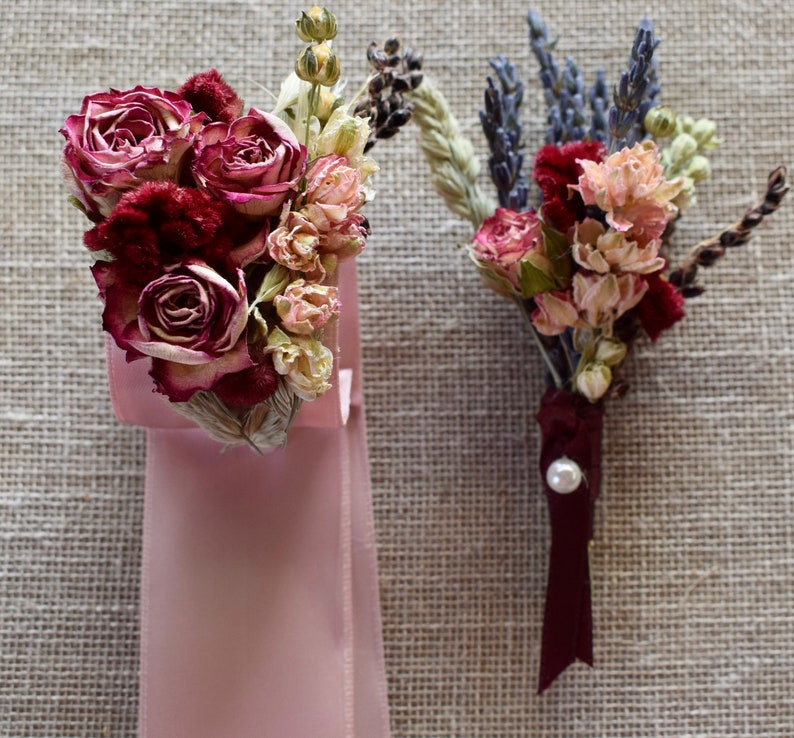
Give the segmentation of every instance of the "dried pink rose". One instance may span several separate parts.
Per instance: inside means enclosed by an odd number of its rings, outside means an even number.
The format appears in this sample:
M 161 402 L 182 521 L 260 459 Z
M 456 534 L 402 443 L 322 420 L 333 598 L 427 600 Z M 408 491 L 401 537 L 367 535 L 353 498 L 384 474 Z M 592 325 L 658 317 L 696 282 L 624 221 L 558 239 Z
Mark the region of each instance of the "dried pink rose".
M 305 170 L 307 151 L 286 123 L 276 116 L 251 108 L 246 116 L 236 119 L 230 124 L 219 122 L 209 124 L 200 133 L 196 146 L 196 157 L 192 167 L 194 177 L 199 187 L 213 196 L 231 205 L 240 212 L 253 219 L 262 219 L 279 213 L 285 200 L 291 199 Z
M 143 287 L 126 283 L 116 267 L 117 262 L 99 262 L 91 270 L 105 302 L 104 326 L 120 347 L 128 351 L 128 360 L 148 356 L 153 358 L 151 374 L 161 391 L 174 401 L 185 401 L 198 390 L 208 390 L 225 374 L 241 371 L 252 365 L 246 346 L 247 300 L 244 276 L 241 270 L 236 270 L 236 284 L 232 284 L 216 271 L 199 261 L 189 262 L 166 273 Z
M 494 214 L 485 219 L 475 235 L 470 248 L 470 254 L 480 268 L 491 272 L 499 278 L 506 281 L 516 292 L 520 292 L 519 280 L 521 267 L 520 261 L 531 253 L 538 257 L 545 257 L 541 224 L 535 211 L 518 212 L 504 208 L 497 208 Z
M 649 241 L 661 237 L 668 222 L 676 216 L 678 209 L 672 202 L 683 186 L 683 180 L 668 181 L 665 177 L 657 145 L 651 141 L 645 141 L 614 153 L 601 162 L 583 159 L 577 160 L 583 170 L 577 185 L 571 185 L 569 189 L 579 191 L 586 205 L 596 205 L 606 213 L 606 221 L 616 230 L 622 232 L 631 231 L 631 237 L 643 245 Z
M 273 303 L 285 329 L 293 334 L 308 335 L 319 329 L 339 313 L 338 289 L 333 286 L 309 283 L 300 278 L 289 285 L 285 290 L 284 294 L 276 296 Z
M 315 225 L 300 213 L 293 211 L 289 211 L 284 218 L 282 225 L 272 231 L 268 238 L 269 255 L 278 263 L 294 271 L 302 271 L 311 281 L 318 281 L 325 277 L 325 269 L 321 261 L 318 249 L 320 241 L 320 235 Z
M 349 219 L 364 204 L 365 198 L 359 171 L 351 167 L 346 157 L 335 155 L 328 155 L 317 159 L 307 173 L 307 183 L 305 193 L 305 203 L 301 208 L 302 215 L 314 224 L 319 232 L 324 233 L 342 227 Z
M 630 239 L 628 234 L 613 230 L 607 230 L 600 222 L 589 218 L 576 225 L 573 238 L 572 253 L 574 260 L 582 267 L 601 274 L 610 273 L 634 273 L 647 274 L 658 271 L 664 267 L 666 261 L 658 256 L 662 243 L 660 239 L 653 239 L 642 245 Z
M 145 181 L 156 180 L 178 181 L 182 165 L 205 118 L 204 114 L 194 114 L 189 103 L 172 92 L 138 86 L 130 90 L 97 93 L 84 98 L 80 113 L 67 118 L 61 132 L 67 141 L 62 158 L 67 187 L 91 219 L 96 221 L 108 216 L 124 192 L 135 188 Z

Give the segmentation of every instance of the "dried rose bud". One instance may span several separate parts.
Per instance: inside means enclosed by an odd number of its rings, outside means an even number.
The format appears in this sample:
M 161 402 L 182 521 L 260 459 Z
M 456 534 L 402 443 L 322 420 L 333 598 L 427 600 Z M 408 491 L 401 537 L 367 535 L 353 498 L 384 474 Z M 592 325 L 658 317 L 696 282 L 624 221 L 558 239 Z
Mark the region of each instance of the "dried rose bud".
M 610 369 L 606 364 L 599 362 L 593 362 L 585 367 L 576 377 L 576 389 L 591 402 L 595 402 L 602 398 L 610 386 L 612 379 L 612 373 Z

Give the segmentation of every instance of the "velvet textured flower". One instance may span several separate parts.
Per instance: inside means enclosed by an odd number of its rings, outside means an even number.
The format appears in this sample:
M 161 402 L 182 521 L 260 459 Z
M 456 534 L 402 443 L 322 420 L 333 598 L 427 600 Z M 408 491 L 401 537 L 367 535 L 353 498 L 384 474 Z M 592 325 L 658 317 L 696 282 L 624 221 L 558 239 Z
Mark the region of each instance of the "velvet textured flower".
M 685 300 L 677 288 L 660 274 L 656 273 L 646 276 L 647 292 L 636 308 L 636 315 L 643 329 L 654 343 L 664 331 L 671 327 L 685 316 L 684 304 Z
M 208 124 L 200 133 L 196 146 L 196 157 L 192 167 L 194 177 L 199 187 L 214 197 L 224 201 L 249 218 L 262 219 L 279 214 L 284 202 L 293 197 L 306 166 L 307 150 L 298 140 L 289 126 L 276 116 L 251 108 L 246 116 L 236 119 L 230 124 L 220 122 Z
M 87 247 L 94 252 L 108 251 L 116 260 L 116 268 L 122 272 L 126 281 L 138 284 L 148 283 L 170 268 L 189 258 L 202 260 L 214 268 L 226 272 L 245 266 L 262 255 L 266 249 L 267 229 L 260 224 L 252 224 L 230 207 L 195 189 L 179 187 L 172 183 L 152 182 L 124 195 L 109 218 L 85 233 L 84 239 Z
M 223 122 L 229 124 L 242 115 L 243 109 L 243 102 L 226 82 L 218 71 L 214 69 L 209 70 L 192 76 L 177 90 L 178 94 L 190 103 L 195 111 L 205 113 L 211 122 Z
M 67 140 L 62 159 L 67 187 L 72 195 L 92 220 L 96 221 L 108 216 L 124 192 L 139 186 L 143 181 L 158 180 L 178 181 L 184 161 L 205 118 L 203 114 L 192 112 L 191 104 L 172 92 L 138 86 L 130 90 L 103 92 L 84 97 L 80 113 L 67 118 L 61 132 Z
M 585 204 L 580 195 L 569 190 L 569 186 L 577 183 L 583 171 L 581 160 L 601 162 L 606 152 L 603 145 L 597 141 L 587 142 L 575 141 L 560 146 L 553 144 L 545 145 L 538 150 L 534 160 L 533 177 L 542 192 L 543 199 L 542 214 L 545 222 L 559 231 L 564 233 L 585 216 Z

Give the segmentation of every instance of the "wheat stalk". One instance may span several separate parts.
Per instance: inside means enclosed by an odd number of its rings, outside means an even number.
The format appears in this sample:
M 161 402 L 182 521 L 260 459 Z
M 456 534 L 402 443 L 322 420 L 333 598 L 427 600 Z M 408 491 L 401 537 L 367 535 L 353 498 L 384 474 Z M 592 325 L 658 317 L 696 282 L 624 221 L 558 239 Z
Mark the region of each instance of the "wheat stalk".
M 480 170 L 471 141 L 461 134 L 459 125 L 452 113 L 444 96 L 427 78 L 421 85 L 408 96 L 414 107 L 413 120 L 420 128 L 420 146 L 430 166 L 432 183 L 452 212 L 470 221 L 476 231 L 485 218 L 493 214 L 496 206 L 475 183 Z

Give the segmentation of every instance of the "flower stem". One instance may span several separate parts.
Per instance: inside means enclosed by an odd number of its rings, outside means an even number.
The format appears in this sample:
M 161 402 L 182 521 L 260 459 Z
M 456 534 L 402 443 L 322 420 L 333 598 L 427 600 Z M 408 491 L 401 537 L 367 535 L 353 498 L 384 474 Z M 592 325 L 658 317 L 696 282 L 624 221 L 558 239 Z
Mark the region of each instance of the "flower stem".
M 531 335 L 538 348 L 550 374 L 555 387 L 562 389 L 564 385 L 563 381 L 552 360 L 541 340 L 533 323 L 527 311 L 523 300 L 519 298 L 514 298 L 528 326 Z
M 318 98 L 319 84 L 313 83 L 308 96 L 308 109 L 305 128 L 304 145 L 309 148 L 311 120 L 316 114 L 318 103 Z

